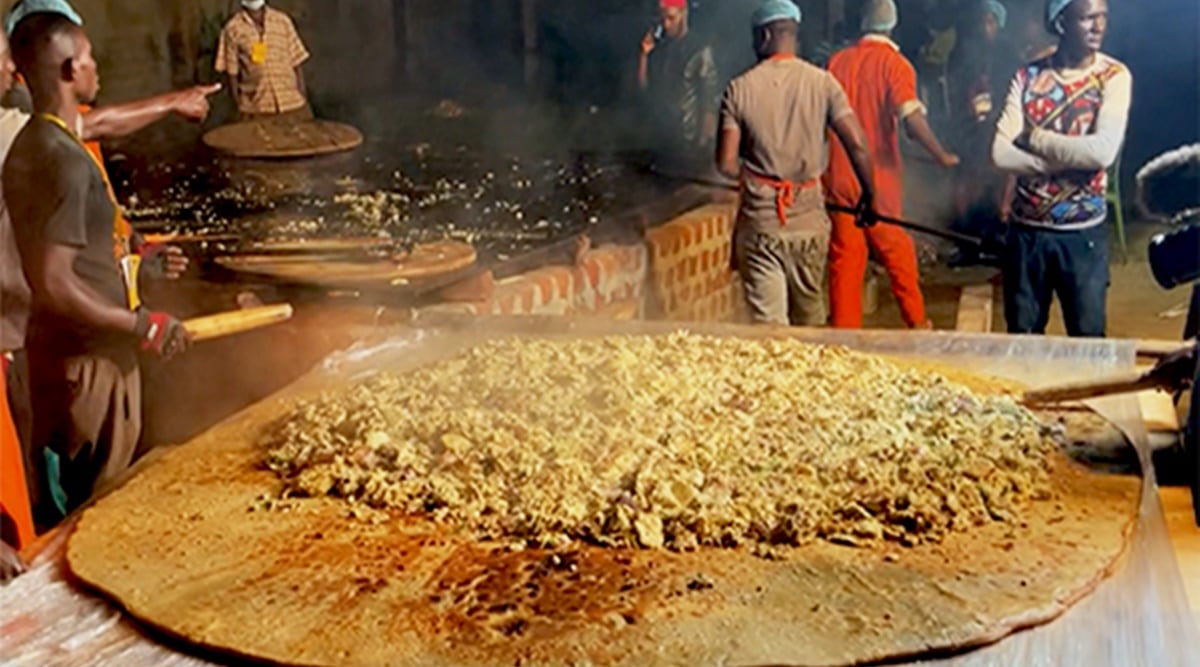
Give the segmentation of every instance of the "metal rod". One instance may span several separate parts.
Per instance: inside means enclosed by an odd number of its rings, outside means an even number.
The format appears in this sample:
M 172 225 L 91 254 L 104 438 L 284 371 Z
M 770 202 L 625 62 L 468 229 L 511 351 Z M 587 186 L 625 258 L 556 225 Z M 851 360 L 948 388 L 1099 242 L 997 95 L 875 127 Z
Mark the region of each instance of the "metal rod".
M 960 244 L 980 248 L 985 246 L 983 239 L 956 232 L 941 229 L 888 216 L 876 215 L 879 221 L 953 241 Z M 707 178 L 670 174 L 654 169 L 652 173 L 668 179 L 689 182 L 699 185 L 736 191 L 741 188 L 738 184 L 719 181 Z M 857 213 L 856 209 L 826 202 L 826 208 L 835 211 L 849 213 Z
M 905 220 L 877 214 L 875 217 L 880 221 L 886 223 L 954 241 L 961 244 L 979 247 L 983 247 L 985 243 L 982 239 L 952 231 L 935 228 Z M 858 212 L 855 208 L 833 204 L 826 202 L 826 208 L 835 211 L 854 214 Z

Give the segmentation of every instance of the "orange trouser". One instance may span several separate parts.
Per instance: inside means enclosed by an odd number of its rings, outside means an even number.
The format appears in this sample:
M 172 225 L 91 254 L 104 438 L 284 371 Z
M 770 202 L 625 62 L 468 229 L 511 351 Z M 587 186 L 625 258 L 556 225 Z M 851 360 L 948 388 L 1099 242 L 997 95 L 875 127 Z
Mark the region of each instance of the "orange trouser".
M 831 211 L 832 231 L 830 246 L 830 290 L 831 324 L 836 328 L 856 329 L 862 327 L 863 314 L 862 293 L 869 256 L 869 248 L 874 251 L 888 272 L 892 291 L 899 303 L 904 321 L 910 327 L 918 327 L 926 323 L 925 303 L 919 286 L 918 263 L 914 243 L 906 231 L 897 226 L 881 223 L 864 230 L 855 224 L 855 215 Z
M 7 363 L 0 363 L 0 406 L 0 511 L 6 518 L 4 522 L 12 527 L 14 535 L 4 535 L 16 542 L 10 545 L 19 550 L 32 542 L 35 536 L 27 486 L 23 466 L 22 450 L 9 407 L 7 396 Z

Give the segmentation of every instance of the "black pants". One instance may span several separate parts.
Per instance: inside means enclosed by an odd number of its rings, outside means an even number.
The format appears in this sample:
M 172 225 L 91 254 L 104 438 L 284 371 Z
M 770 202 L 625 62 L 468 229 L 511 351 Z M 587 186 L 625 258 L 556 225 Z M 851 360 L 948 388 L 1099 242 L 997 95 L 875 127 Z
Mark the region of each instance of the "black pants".
M 1183 339 L 1191 339 L 1200 336 L 1200 283 L 1197 283 L 1193 288 L 1183 333 Z
M 1062 305 L 1064 322 L 1068 335 L 1076 337 L 1104 337 L 1106 329 L 1106 297 L 1109 278 L 1108 230 L 1105 224 L 1078 231 L 1056 231 L 1012 223 L 1008 235 L 1007 257 L 1004 268 L 1004 303 L 1008 332 L 1016 334 L 1044 334 L 1053 298 L 1056 293 Z
M 1198 363 L 1194 372 L 1187 422 L 1184 427 L 1183 438 L 1185 449 L 1185 457 L 1190 483 L 1194 516 L 1197 526 L 1200 526 L 1200 363 Z M 1192 341 L 1200 345 L 1200 340 Z

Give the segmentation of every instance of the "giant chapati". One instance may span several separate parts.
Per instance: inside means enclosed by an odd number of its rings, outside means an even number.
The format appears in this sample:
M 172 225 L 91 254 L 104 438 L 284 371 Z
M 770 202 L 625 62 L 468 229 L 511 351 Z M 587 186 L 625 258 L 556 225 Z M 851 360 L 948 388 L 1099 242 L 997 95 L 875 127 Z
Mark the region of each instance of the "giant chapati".
M 679 336 L 494 342 L 405 375 L 384 374 L 296 400 L 264 402 L 179 449 L 85 513 L 67 551 L 72 571 L 151 625 L 201 645 L 292 665 L 557 665 L 854 664 L 977 645 L 1057 616 L 1109 574 L 1121 557 L 1135 514 L 1139 480 L 1094 474 L 1059 453 L 1053 432 L 1006 396 L 1014 387 L 948 370 L 786 340 L 757 341 Z

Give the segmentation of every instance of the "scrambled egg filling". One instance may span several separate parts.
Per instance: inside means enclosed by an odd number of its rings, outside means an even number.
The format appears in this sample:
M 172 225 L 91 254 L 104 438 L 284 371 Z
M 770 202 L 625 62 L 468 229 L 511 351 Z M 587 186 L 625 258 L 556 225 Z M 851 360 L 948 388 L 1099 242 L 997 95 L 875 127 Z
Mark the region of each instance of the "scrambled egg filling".
M 481 345 L 455 358 L 404 374 L 382 374 L 356 386 L 301 403 L 266 435 L 267 461 L 292 495 L 336 496 L 377 507 L 420 514 L 476 532 L 481 538 L 548 547 L 579 539 L 602 545 L 681 549 L 746 545 L 801 545 L 820 539 L 858 546 L 888 540 L 911 546 L 992 521 L 1016 521 L 1028 502 L 1050 498 L 1049 455 L 1057 446 L 1051 429 L 1007 396 L 978 396 L 936 374 L 905 369 L 868 354 L 788 340 L 742 340 L 679 334 L 663 337 L 636 336 L 583 340 L 504 340 Z

